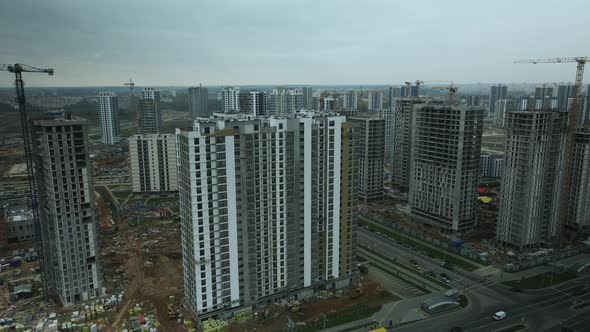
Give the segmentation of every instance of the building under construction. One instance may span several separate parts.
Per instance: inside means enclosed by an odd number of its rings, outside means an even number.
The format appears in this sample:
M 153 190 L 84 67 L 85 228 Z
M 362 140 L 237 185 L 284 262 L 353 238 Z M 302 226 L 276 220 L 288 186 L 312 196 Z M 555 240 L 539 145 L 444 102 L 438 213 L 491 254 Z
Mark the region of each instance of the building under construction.
M 412 148 L 413 132 L 411 129 L 416 106 L 424 103 L 424 100 L 417 97 L 400 98 L 395 100 L 395 104 L 393 109 L 392 122 L 391 152 L 392 170 L 392 181 L 405 188 L 408 188 L 410 179 L 410 160 L 412 153 Z
M 558 238 L 559 232 L 560 172 L 567 117 L 567 112 L 545 111 L 515 111 L 506 113 L 505 122 L 507 133 L 505 160 L 500 196 L 500 202 L 497 226 L 497 238 L 500 242 L 519 247 L 526 247 L 535 246 Z
M 477 226 L 477 187 L 480 170 L 480 155 L 484 109 L 477 107 L 455 106 L 431 102 L 416 107 L 413 116 L 411 128 L 413 135 L 411 142 L 411 156 L 409 201 L 412 218 L 417 221 L 434 227 L 445 233 L 463 233 Z
M 577 128 L 576 132 L 574 149 L 573 150 L 571 190 L 569 198 L 568 221 L 568 226 L 572 227 L 578 232 L 582 234 L 588 234 L 590 230 L 590 203 L 590 127 L 586 126 Z

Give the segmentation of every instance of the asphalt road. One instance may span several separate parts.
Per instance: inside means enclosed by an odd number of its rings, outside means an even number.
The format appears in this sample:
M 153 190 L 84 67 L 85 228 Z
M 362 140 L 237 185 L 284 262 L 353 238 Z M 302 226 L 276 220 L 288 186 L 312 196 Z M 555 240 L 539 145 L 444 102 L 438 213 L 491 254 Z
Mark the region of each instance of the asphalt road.
M 590 307 L 582 311 L 576 311 L 571 308 L 573 304 L 590 300 L 590 276 L 580 277 L 552 288 L 516 293 L 505 287 L 496 284 L 472 273 L 461 270 L 450 271 L 440 267 L 440 261 L 410 250 L 391 240 L 359 228 L 358 238 L 359 244 L 386 255 L 397 258 L 401 263 L 408 264 L 411 259 L 416 260 L 423 270 L 431 270 L 438 274 L 443 271 L 451 277 L 452 281 L 451 285 L 465 293 L 471 302 L 466 308 L 435 316 L 413 323 L 394 328 L 390 331 L 425 332 L 447 331 L 456 326 L 462 327 L 466 331 L 495 331 L 518 324 L 525 324 L 532 331 L 561 331 L 561 326 L 571 326 L 574 331 L 590 331 Z M 494 321 L 491 315 L 500 310 L 507 311 L 507 318 L 501 321 Z

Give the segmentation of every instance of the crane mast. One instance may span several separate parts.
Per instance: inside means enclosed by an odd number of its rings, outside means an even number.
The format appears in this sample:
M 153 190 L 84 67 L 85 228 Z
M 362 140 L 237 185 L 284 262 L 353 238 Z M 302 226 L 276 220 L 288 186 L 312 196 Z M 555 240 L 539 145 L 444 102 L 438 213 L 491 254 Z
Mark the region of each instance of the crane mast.
M 575 96 L 573 100 L 571 108 L 568 113 L 563 161 L 564 172 L 561 184 L 559 207 L 559 217 L 560 237 L 563 243 L 563 235 L 567 229 L 568 222 L 571 190 L 572 178 L 572 167 L 574 155 L 575 136 L 580 109 L 580 105 L 584 68 L 585 64 L 590 60 L 590 57 L 571 57 L 567 58 L 558 58 L 540 59 L 518 60 L 514 63 L 530 63 L 534 64 L 543 63 L 577 63 L 575 81 Z
M 22 73 L 25 72 L 54 74 L 53 69 L 41 69 L 22 64 L 6 65 L 0 63 L 0 71 L 7 71 L 15 74 L 15 84 L 17 100 L 21 125 L 27 170 L 27 177 L 30 195 L 30 202 L 33 215 L 33 224 L 34 228 L 36 249 L 40 259 L 41 274 L 45 299 L 47 300 L 48 295 L 43 248 L 41 233 L 42 231 L 39 216 L 37 189 L 34 177 L 33 151 L 33 144 L 31 136 L 29 118 L 26 109 L 26 102 L 24 88 L 24 82 L 22 78 Z

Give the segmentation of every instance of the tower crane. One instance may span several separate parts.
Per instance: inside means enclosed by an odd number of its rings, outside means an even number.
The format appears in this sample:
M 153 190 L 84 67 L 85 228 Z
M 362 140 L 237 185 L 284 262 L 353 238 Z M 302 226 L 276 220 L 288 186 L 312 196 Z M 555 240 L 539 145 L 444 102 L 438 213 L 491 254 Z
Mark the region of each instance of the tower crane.
M 34 178 L 33 157 L 32 151 L 33 147 L 29 125 L 29 118 L 26 109 L 26 102 L 24 90 L 24 83 L 22 76 L 22 72 L 39 73 L 45 73 L 51 76 L 55 73 L 52 68 L 46 69 L 38 68 L 23 64 L 14 64 L 12 65 L 0 64 L 0 71 L 7 71 L 15 74 L 15 85 L 21 125 L 27 170 L 27 177 L 30 195 L 30 202 L 33 215 L 33 223 L 35 234 L 35 242 L 37 251 L 40 258 L 42 280 L 44 287 L 44 294 L 47 300 L 47 288 L 44 268 L 43 263 L 43 246 L 41 240 L 41 227 L 39 217 L 36 186 Z
M 513 61 L 516 63 L 530 63 L 534 64 L 543 63 L 576 63 L 575 90 L 575 96 L 571 108 L 568 113 L 566 132 L 566 139 L 564 153 L 564 175 L 562 183 L 559 208 L 560 236 L 563 240 L 563 235 L 567 229 L 567 223 L 569 215 L 569 202 L 571 191 L 572 171 L 573 153 L 575 141 L 575 135 L 580 109 L 583 77 L 585 64 L 590 60 L 590 57 L 568 57 L 566 58 L 555 58 L 539 59 L 519 60 Z
M 448 90 L 448 104 L 451 105 L 454 103 L 454 96 L 458 89 L 458 86 L 454 86 L 452 82 L 452 80 L 449 86 L 433 86 L 432 89 L 435 90 Z
M 122 84 L 129 87 L 129 107 L 128 111 L 132 111 L 131 110 L 133 107 L 133 100 L 134 96 L 133 91 L 135 84 L 132 80 L 133 79 L 129 79 L 129 81 Z

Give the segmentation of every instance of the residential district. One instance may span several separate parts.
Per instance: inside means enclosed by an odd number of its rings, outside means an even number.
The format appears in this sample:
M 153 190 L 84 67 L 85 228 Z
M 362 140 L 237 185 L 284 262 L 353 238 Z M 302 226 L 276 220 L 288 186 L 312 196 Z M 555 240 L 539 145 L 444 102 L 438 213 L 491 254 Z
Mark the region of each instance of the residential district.
M 0 90 L 1 115 L 0 278 L 0 331 L 351 331 L 579 331 L 590 326 L 590 109 L 590 88 L 567 83 L 538 85 L 434 84 L 418 80 L 396 86 L 306 87 L 136 87 L 132 81 L 115 88 L 26 88 L 26 120 L 21 132 L 19 106 L 12 88 Z

